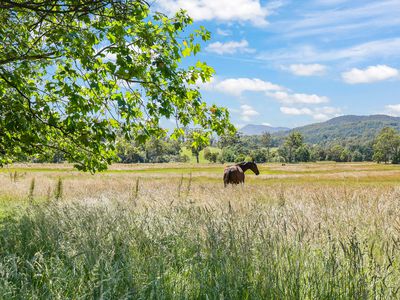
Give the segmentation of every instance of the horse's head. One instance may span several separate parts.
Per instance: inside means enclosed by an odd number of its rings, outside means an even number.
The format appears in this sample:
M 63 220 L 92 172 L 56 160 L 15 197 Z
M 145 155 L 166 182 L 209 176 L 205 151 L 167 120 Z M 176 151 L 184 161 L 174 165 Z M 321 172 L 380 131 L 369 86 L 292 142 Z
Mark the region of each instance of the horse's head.
M 255 162 L 254 161 L 252 162 L 247 163 L 249 164 L 249 168 L 257 175 L 261 174 L 260 173 L 257 166 Z
M 245 171 L 249 169 L 251 169 L 256 175 L 260 175 L 258 174 L 260 173 L 257 166 L 255 162 L 254 161 L 252 162 L 244 162 L 236 165 L 240 167 L 241 167 L 243 171 Z

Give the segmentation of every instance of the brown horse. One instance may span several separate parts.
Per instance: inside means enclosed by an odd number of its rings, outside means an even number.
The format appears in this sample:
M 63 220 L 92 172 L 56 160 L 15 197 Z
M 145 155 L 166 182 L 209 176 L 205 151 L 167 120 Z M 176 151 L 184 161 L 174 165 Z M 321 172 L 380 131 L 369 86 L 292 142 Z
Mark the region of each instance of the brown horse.
M 257 175 L 259 175 L 259 171 L 255 162 L 243 162 L 232 166 L 227 166 L 224 171 L 224 187 L 226 187 L 228 183 L 229 184 L 237 184 L 241 183 L 244 184 L 244 178 L 245 180 L 244 172 L 249 169 L 250 169 Z

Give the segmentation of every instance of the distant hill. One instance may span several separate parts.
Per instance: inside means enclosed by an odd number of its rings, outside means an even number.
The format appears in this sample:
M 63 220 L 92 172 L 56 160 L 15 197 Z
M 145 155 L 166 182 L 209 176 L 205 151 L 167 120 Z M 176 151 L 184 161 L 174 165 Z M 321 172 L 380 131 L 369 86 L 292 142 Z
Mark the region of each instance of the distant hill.
M 312 124 L 295 128 L 291 130 L 283 132 L 279 132 L 274 135 L 282 137 L 285 136 L 292 131 L 298 131 L 304 136 L 305 142 L 314 144 L 318 143 L 341 142 L 363 142 L 372 141 L 383 127 L 392 127 L 400 131 L 400 117 L 395 117 L 384 115 L 357 116 L 355 115 L 346 115 L 331 119 L 325 122 Z
M 290 128 L 282 127 L 273 127 L 265 125 L 257 125 L 249 124 L 240 129 L 239 132 L 240 132 L 245 135 L 262 135 L 264 132 L 275 133 L 283 131 L 287 131 L 291 129 Z

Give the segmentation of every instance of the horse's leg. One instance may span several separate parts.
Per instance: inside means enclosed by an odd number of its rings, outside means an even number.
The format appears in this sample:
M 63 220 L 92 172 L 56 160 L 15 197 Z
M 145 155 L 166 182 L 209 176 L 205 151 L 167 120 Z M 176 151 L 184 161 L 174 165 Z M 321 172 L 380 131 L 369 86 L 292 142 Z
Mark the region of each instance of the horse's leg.
M 245 176 L 243 172 L 241 175 L 240 173 L 240 176 L 239 181 L 242 187 L 244 186 L 244 182 Z

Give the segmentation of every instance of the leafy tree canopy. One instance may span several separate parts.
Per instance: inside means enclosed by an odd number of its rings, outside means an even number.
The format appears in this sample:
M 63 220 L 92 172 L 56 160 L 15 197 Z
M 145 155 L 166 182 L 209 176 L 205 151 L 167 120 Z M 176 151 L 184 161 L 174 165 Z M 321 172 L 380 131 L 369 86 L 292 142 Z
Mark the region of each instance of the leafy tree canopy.
M 381 131 L 377 137 L 373 146 L 374 150 L 374 160 L 378 162 L 384 161 L 385 163 L 389 161 L 393 163 L 400 163 L 400 136 L 398 132 L 394 129 L 390 127 L 384 127 Z
M 200 151 L 207 147 L 209 144 L 209 138 L 208 134 L 199 129 L 193 129 L 188 131 L 186 143 L 189 148 L 191 149 L 192 155 L 196 157 L 197 164 L 198 162 L 199 164 L 199 159 Z
M 279 148 L 279 154 L 284 158 L 286 162 L 294 162 L 296 159 L 295 151 L 304 145 L 303 140 L 303 136 L 298 132 L 291 132 L 285 139 L 285 141 L 283 145 Z
M 0 2 L 0 165 L 10 162 L 22 153 L 30 155 L 54 150 L 61 151 L 67 160 L 75 163 L 79 169 L 91 171 L 103 170 L 115 157 L 115 139 L 117 134 L 123 134 L 125 138 L 143 143 L 151 136 L 158 137 L 166 134 L 160 126 L 161 118 L 175 118 L 181 127 L 193 124 L 220 134 L 227 128 L 233 132 L 227 110 L 215 106 L 207 107 L 194 85 L 196 81 L 207 81 L 213 74 L 213 69 L 203 62 L 198 62 L 193 66 L 182 68 L 182 59 L 200 51 L 200 41 L 207 41 L 211 35 L 203 28 L 187 33 L 187 27 L 193 22 L 184 11 L 180 11 L 173 17 L 151 12 L 147 3 L 142 0 L 95 0 L 91 1 L 75 0 L 5 0 Z M 185 133 L 178 127 L 172 135 L 177 138 Z

